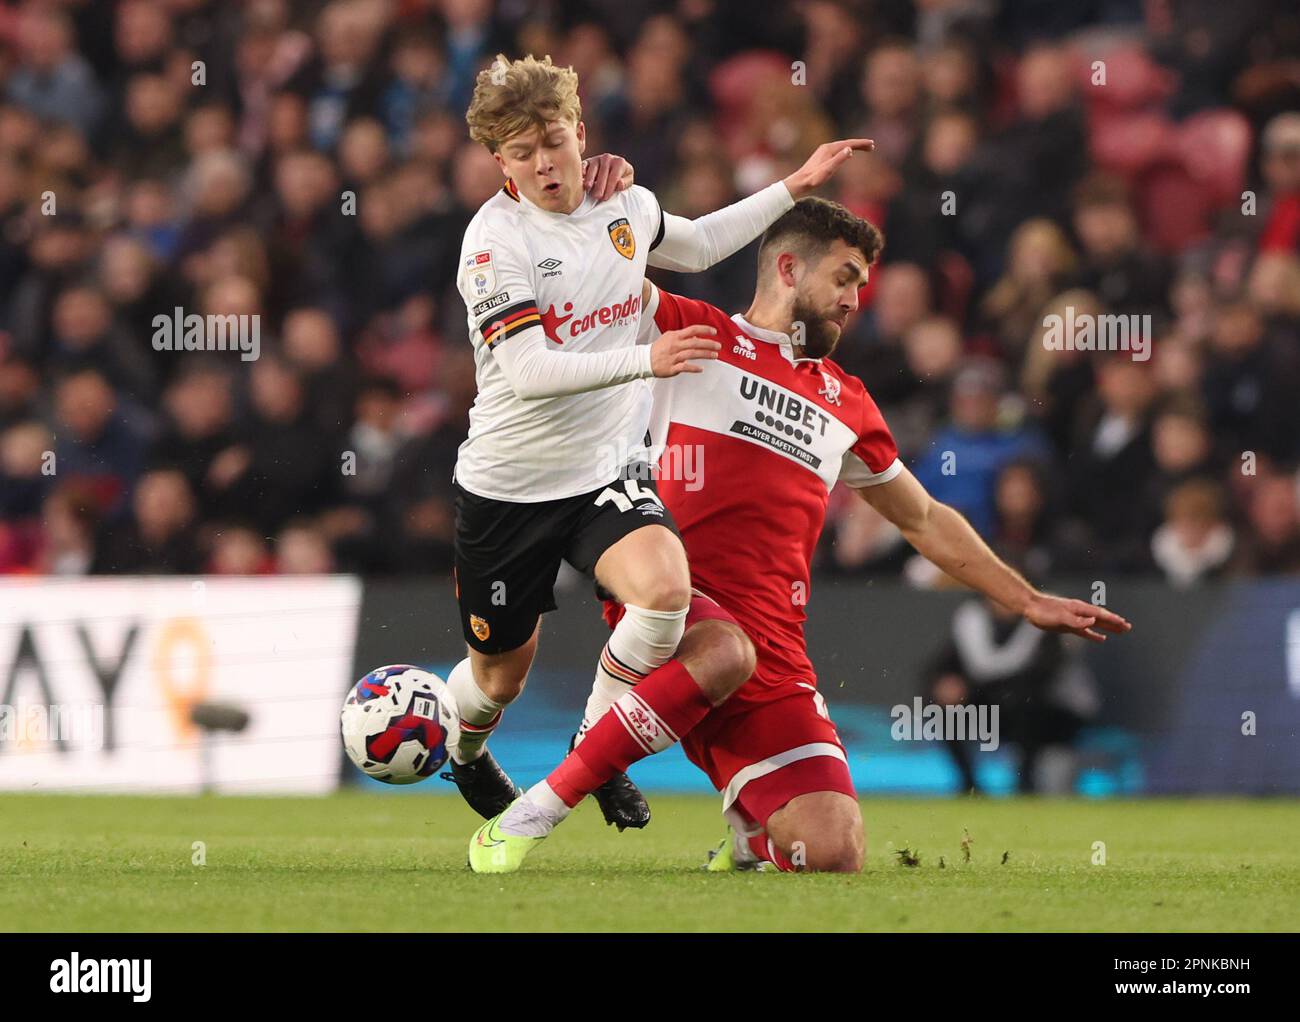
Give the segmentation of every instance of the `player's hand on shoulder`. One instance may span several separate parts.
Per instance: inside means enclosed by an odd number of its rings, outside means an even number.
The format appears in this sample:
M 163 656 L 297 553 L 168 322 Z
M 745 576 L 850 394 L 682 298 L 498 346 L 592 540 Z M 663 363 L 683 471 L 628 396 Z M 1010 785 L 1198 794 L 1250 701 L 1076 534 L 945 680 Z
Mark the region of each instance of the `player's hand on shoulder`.
M 584 190 L 592 194 L 596 200 L 603 201 L 631 187 L 634 181 L 634 170 L 631 164 L 621 157 L 613 154 L 599 154 L 583 161 L 583 180 Z
M 702 372 L 702 367 L 693 363 L 698 360 L 717 359 L 722 345 L 712 338 L 717 332 L 714 327 L 698 324 L 664 333 L 651 345 L 651 365 L 654 377 L 663 378 L 672 377 L 684 372 L 697 373 Z
M 826 183 L 845 162 L 857 151 L 872 151 L 876 144 L 870 139 L 857 138 L 829 142 L 819 146 L 800 169 L 783 180 L 793 199 L 797 200 L 808 195 L 817 188 Z
M 1048 631 L 1074 634 L 1095 642 L 1104 642 L 1106 637 L 1103 633 L 1122 634 L 1128 632 L 1132 626 L 1127 620 L 1107 609 L 1076 599 L 1066 598 L 1039 593 L 1030 602 L 1024 612 L 1024 617 L 1038 628 Z

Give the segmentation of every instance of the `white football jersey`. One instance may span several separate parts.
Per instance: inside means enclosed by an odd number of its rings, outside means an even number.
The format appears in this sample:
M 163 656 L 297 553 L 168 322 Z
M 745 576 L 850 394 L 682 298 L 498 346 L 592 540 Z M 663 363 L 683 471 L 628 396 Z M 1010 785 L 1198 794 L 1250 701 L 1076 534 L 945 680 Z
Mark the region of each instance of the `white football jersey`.
M 532 325 L 543 327 L 549 349 L 568 352 L 595 352 L 636 345 L 641 307 L 641 292 L 648 254 L 663 235 L 663 214 L 654 194 L 637 185 L 599 203 L 587 195 L 572 214 L 542 210 L 519 194 L 512 181 L 508 184 L 481 207 L 466 230 L 461 251 L 457 285 L 468 309 L 468 325 L 476 360 L 477 397 L 470 412 L 469 436 L 459 449 L 455 477 L 460 486 L 480 496 L 508 501 L 535 502 L 563 498 L 594 490 L 613 480 L 627 460 L 644 457 L 652 396 L 646 379 L 572 395 L 523 401 L 514 393 L 491 350 Z

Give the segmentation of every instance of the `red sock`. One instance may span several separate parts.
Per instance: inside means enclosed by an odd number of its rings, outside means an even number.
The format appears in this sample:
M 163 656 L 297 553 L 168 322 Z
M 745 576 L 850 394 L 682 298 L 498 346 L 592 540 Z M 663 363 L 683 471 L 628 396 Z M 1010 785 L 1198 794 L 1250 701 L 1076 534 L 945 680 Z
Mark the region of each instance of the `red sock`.
M 765 832 L 761 832 L 748 838 L 749 847 L 760 860 L 772 863 L 782 872 L 792 872 L 797 871 L 791 860 L 783 854 Z
M 582 741 L 548 777 L 547 784 L 571 808 L 615 774 L 626 769 L 631 763 L 667 748 L 692 729 L 712 708 L 711 703 L 680 661 L 670 659 L 616 701 L 606 714 L 588 731 Z

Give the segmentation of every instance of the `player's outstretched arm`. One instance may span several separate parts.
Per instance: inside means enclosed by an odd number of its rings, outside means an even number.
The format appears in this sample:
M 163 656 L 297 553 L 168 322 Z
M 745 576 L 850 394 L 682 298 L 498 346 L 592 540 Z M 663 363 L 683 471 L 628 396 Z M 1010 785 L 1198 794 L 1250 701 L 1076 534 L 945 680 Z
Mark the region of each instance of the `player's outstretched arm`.
M 819 146 L 800 169 L 782 180 L 795 201 L 811 194 L 833 177 L 836 171 L 851 158 L 855 151 L 872 151 L 876 145 L 872 139 L 859 138 L 834 141 Z
M 717 359 L 722 344 L 711 338 L 717 331 L 711 327 L 698 325 L 665 333 L 652 343 L 596 352 L 570 352 L 547 349 L 542 328 L 534 327 L 493 347 L 492 354 L 514 392 L 521 400 L 533 400 L 583 393 L 648 377 L 672 377 L 684 372 L 700 372 L 701 368 L 693 363 L 699 360 Z
M 651 266 L 682 272 L 700 272 L 730 256 L 757 238 L 797 201 L 828 181 L 855 151 L 869 151 L 875 147 L 871 139 L 847 139 L 820 145 L 800 169 L 783 180 L 729 206 L 693 220 L 663 213 L 663 236 L 649 254 L 648 261 Z
M 952 577 L 1021 615 L 1037 627 L 1048 631 L 1072 633 L 1097 642 L 1106 641 L 1105 633 L 1122 634 L 1132 629 L 1130 623 L 1117 614 L 1084 601 L 1050 595 L 1036 590 L 1026 579 L 995 555 L 961 513 L 933 498 L 906 468 L 887 482 L 858 489 L 859 496 L 895 525 L 919 552 Z

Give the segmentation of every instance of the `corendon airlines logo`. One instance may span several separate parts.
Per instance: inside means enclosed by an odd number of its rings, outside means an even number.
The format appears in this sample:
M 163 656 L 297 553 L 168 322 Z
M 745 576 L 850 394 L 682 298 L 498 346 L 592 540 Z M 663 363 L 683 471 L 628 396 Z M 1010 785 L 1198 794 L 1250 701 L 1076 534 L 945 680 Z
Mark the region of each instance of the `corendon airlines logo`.
M 540 313 L 543 329 L 548 339 L 559 345 L 563 345 L 565 339 L 573 339 L 590 330 L 600 326 L 619 325 L 631 320 L 639 313 L 641 300 L 639 295 L 630 295 L 624 301 L 601 307 L 579 317 L 574 314 L 572 302 L 565 302 L 563 308 L 565 315 L 557 314 L 554 303 Z
M 563 341 L 559 335 L 560 329 L 568 320 L 572 319 L 572 303 L 566 302 L 564 308 L 568 315 L 561 316 L 556 314 L 553 304 L 540 313 L 543 329 L 547 338 L 557 344 L 563 345 Z

